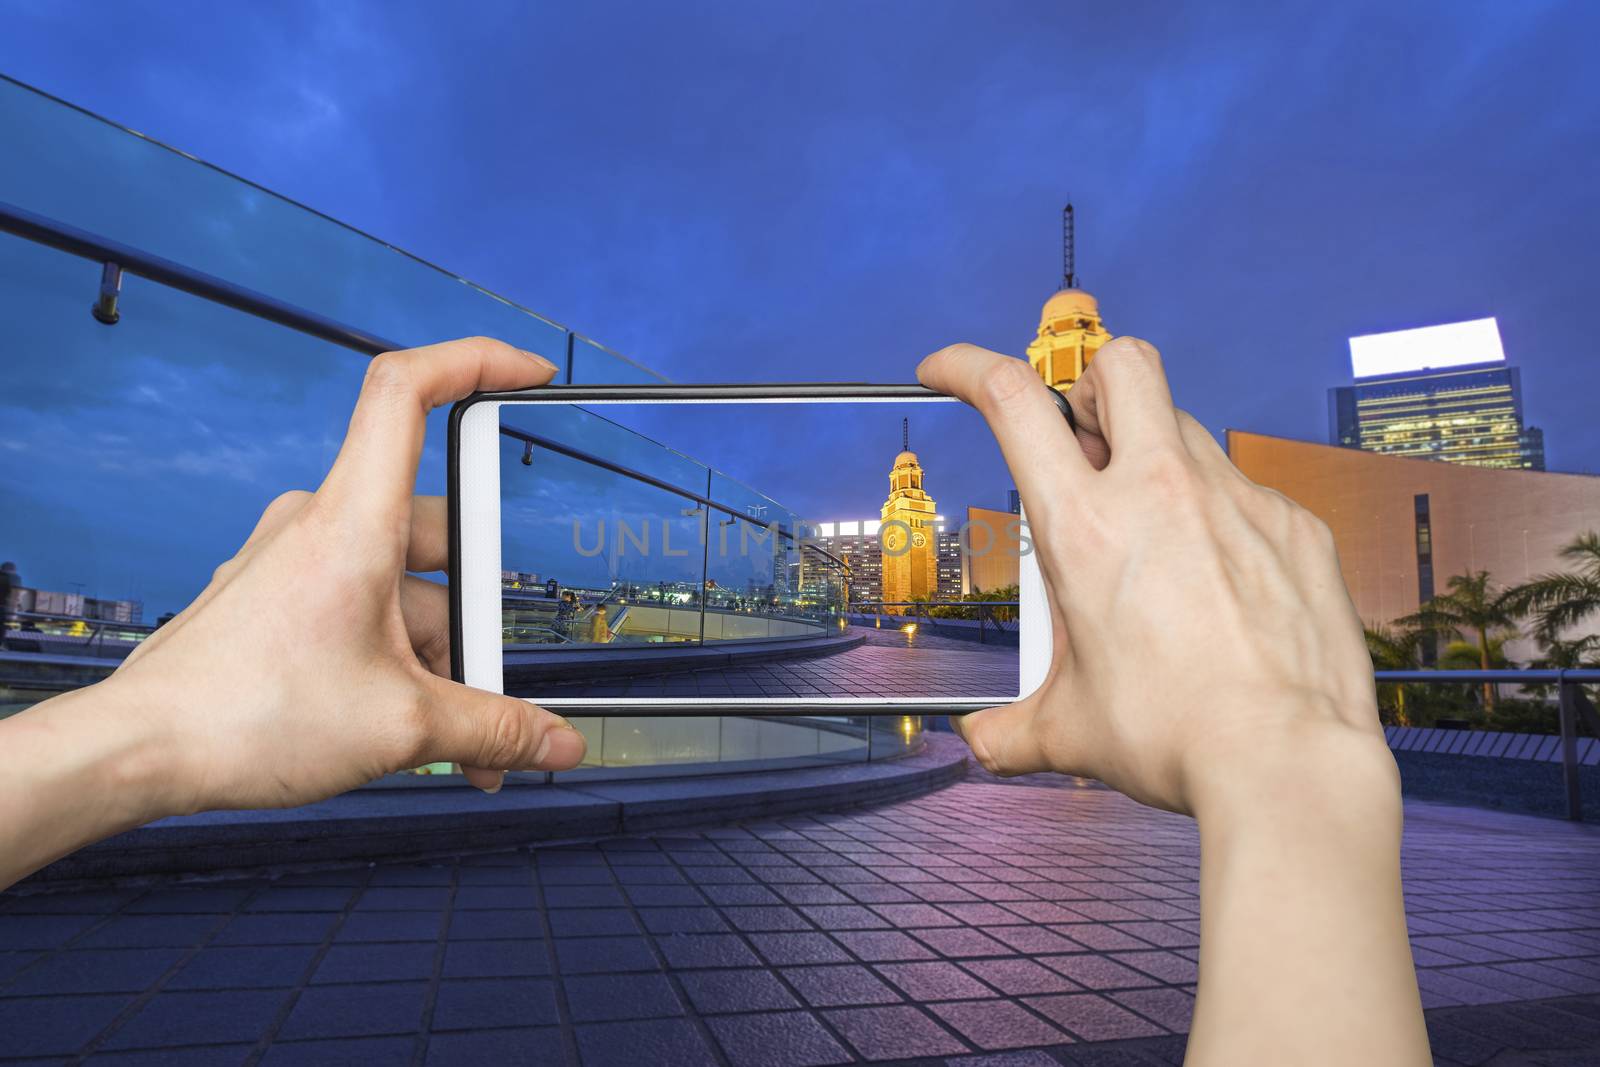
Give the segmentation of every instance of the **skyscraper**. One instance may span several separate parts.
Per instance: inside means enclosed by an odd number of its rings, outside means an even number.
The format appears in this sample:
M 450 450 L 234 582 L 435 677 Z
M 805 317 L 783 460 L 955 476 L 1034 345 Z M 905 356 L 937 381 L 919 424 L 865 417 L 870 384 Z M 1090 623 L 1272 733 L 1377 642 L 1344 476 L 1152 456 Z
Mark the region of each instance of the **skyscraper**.
M 852 603 L 871 604 L 882 600 L 880 521 L 874 519 L 828 522 L 820 523 L 810 529 L 808 541 L 845 562 L 849 567 L 849 598 Z
M 818 523 L 806 541 L 845 561 L 850 567 L 849 596 L 853 603 L 869 605 L 893 598 L 884 597 L 882 579 L 883 552 L 880 537 L 882 522 L 879 518 Z M 963 560 L 959 531 L 949 527 L 941 514 L 932 517 L 936 549 L 937 601 L 959 600 L 963 592 Z
M 1353 385 L 1333 388 L 1329 393 L 1329 443 L 1381 453 L 1491 468 L 1544 470 L 1543 432 L 1524 423 L 1518 368 L 1507 365 L 1495 318 L 1463 322 L 1350 338 Z
M 937 590 L 934 599 L 943 600 L 959 600 L 963 592 L 963 557 L 959 532 L 947 529 L 939 516 L 935 516 L 934 532 L 936 551 Z

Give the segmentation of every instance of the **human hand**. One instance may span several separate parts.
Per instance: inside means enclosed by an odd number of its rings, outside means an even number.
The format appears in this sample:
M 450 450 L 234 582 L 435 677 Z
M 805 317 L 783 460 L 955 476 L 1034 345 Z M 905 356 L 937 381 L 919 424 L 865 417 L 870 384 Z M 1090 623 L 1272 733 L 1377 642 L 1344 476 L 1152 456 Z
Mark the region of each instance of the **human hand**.
M 957 725 L 986 769 L 1008 775 L 1050 770 L 1099 778 L 1138 801 L 1194 814 L 1214 790 L 1248 783 L 1253 763 L 1329 753 L 1366 756 L 1378 781 L 1391 780 L 1362 629 L 1342 580 L 1327 526 L 1286 497 L 1246 480 L 1194 418 L 1174 408 L 1158 352 L 1144 341 L 1123 337 L 1105 344 L 1068 395 L 1078 426 L 1077 440 L 1028 363 L 962 344 L 928 356 L 917 372 L 924 385 L 966 400 L 982 412 L 997 437 L 1020 490 L 1049 599 L 1054 633 L 1054 662 L 1041 689 L 1016 703 L 967 715 Z
M 555 373 L 551 363 L 500 342 L 473 338 L 378 356 L 371 362 L 339 456 L 317 492 L 290 492 L 273 501 L 236 557 L 221 565 L 194 603 L 143 643 L 103 686 L 102 700 L 156 741 L 164 793 L 151 816 L 211 809 L 291 806 L 325 798 L 394 771 L 434 761 L 460 762 L 473 785 L 493 790 L 507 769 L 563 770 L 578 765 L 586 749 L 582 735 L 559 717 L 523 701 L 450 682 L 447 588 L 405 572 L 443 570 L 448 552 L 444 499 L 412 495 L 428 411 L 476 391 L 544 385 Z

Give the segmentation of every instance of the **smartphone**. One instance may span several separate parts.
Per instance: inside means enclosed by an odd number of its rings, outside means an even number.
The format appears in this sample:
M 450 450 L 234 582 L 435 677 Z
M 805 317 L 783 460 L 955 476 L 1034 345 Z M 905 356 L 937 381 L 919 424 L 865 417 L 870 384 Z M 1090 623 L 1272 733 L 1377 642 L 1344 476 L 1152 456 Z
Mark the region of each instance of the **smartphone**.
M 998 445 L 975 409 L 919 385 L 818 385 L 564 386 L 475 395 L 455 405 L 448 424 L 452 665 L 456 680 L 579 715 L 886 714 L 961 712 L 1011 702 L 1043 682 L 1052 648 L 1044 592 L 1021 504 Z

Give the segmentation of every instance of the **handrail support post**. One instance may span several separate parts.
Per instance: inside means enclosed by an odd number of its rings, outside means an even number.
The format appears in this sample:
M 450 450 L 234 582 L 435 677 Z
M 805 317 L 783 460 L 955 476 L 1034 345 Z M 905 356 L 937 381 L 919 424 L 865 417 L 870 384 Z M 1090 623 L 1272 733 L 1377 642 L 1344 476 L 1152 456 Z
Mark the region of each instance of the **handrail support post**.
M 120 312 L 118 306 L 122 281 L 122 268 L 116 261 L 105 261 L 103 265 L 99 291 L 97 298 L 91 309 L 95 319 L 106 325 L 114 325 L 120 320 Z
M 1583 821 L 1581 789 L 1577 756 L 1576 726 L 1579 704 L 1583 694 L 1577 684 L 1563 680 L 1558 684 L 1559 700 L 1559 720 L 1562 772 L 1568 819 L 1574 821 Z

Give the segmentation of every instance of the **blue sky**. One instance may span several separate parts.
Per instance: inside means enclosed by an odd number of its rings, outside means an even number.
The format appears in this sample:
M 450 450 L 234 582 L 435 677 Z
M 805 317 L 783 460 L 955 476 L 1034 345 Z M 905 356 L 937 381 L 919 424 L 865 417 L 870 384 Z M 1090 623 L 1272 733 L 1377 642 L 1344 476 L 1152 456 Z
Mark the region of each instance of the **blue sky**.
M 1587 311 L 1600 264 L 1600 76 L 1589 52 L 1600 35 L 1600 5 L 1573 3 L 1302 4 L 1044 3 L 714 4 L 100 3 L 0 0 L 0 70 L 266 185 L 517 300 L 680 380 L 906 380 L 923 353 L 961 339 L 1020 354 L 1059 275 L 1058 207 L 1069 192 L 1079 209 L 1079 271 L 1114 332 L 1140 334 L 1163 348 L 1178 400 L 1209 425 L 1325 440 L 1327 387 L 1348 380 L 1348 335 L 1494 314 L 1523 377 L 1529 419 L 1545 428 L 1552 468 L 1600 470 L 1599 367 Z M 247 456 L 256 471 L 250 506 L 283 473 Z M 303 470 L 327 452 L 319 427 Z M 249 530 L 242 518 L 217 543 Z

